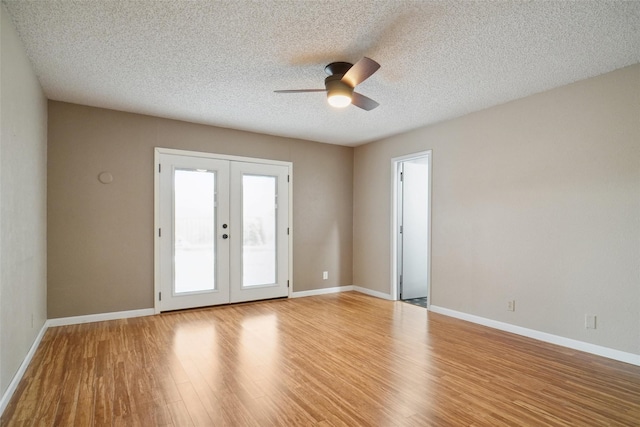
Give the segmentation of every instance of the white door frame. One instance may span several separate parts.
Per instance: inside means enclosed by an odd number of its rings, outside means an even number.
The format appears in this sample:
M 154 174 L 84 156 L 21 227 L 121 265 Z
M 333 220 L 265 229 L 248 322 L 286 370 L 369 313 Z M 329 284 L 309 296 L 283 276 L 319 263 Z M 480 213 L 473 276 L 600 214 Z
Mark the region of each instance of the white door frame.
M 398 243 L 398 204 L 399 190 L 398 170 L 402 162 L 426 157 L 428 165 L 428 218 L 427 222 L 428 226 L 427 247 L 428 254 L 427 261 L 428 272 L 427 295 L 427 310 L 431 304 L 431 210 L 432 188 L 432 149 L 420 152 L 414 153 L 397 157 L 391 158 L 391 181 L 392 185 L 391 198 L 391 236 L 392 240 L 391 261 L 391 298 L 394 300 L 400 300 L 400 290 L 398 282 L 398 256 L 399 252 Z
M 161 310 L 159 298 L 161 290 L 160 265 L 160 240 L 159 231 L 161 222 L 160 213 L 160 181 L 159 177 L 160 157 L 161 154 L 168 154 L 181 156 L 195 157 L 252 163 L 278 165 L 287 167 L 289 179 L 288 214 L 289 221 L 287 241 L 288 247 L 288 297 L 291 297 L 293 288 L 293 226 L 292 222 L 293 216 L 293 162 L 246 157 L 175 149 L 155 147 L 154 152 L 154 227 L 153 231 L 154 235 L 154 310 L 157 315 Z

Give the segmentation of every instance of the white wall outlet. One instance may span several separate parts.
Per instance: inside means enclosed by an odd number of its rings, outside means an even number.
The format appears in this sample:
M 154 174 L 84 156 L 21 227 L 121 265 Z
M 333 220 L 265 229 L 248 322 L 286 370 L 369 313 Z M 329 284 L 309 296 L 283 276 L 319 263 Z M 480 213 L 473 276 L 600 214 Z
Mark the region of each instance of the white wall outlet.
M 597 324 L 596 321 L 597 316 L 596 315 L 586 314 L 585 317 L 585 328 L 588 329 L 596 329 Z
M 507 306 L 507 310 L 510 311 L 514 312 L 515 310 L 515 300 L 509 300 Z
M 328 271 L 323 271 L 323 275 L 322 276 L 323 280 L 327 280 L 328 278 Z

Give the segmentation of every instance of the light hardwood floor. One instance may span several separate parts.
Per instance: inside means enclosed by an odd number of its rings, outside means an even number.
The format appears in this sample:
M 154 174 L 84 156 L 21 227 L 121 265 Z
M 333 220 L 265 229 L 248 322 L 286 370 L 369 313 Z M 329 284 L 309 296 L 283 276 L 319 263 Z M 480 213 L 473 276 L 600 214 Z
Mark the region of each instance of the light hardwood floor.
M 338 294 L 193 310 L 132 319 L 53 328 L 48 330 L 31 364 L 0 422 L 7 426 L 171 425 L 176 426 L 419 426 L 513 426 L 640 425 L 640 368 L 453 319 L 401 302 L 390 302 L 350 292 Z

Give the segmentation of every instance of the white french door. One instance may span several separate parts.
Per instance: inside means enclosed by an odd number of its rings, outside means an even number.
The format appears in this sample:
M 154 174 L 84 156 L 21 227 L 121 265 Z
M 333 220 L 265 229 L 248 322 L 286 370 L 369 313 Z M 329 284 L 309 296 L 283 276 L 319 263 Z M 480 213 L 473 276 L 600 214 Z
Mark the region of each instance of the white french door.
M 288 296 L 289 256 L 289 164 L 231 157 L 214 158 L 204 153 L 182 153 L 175 150 L 157 149 L 156 162 L 156 203 L 158 227 L 156 239 L 157 311 L 163 311 Z

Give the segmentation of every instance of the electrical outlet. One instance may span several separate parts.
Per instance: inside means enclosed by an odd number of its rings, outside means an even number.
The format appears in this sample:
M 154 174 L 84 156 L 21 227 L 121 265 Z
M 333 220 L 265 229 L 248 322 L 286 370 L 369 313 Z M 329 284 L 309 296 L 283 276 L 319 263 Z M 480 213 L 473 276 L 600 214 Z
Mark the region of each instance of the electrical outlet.
M 585 317 L 585 328 L 588 329 L 596 329 L 597 324 L 596 321 L 597 316 L 596 315 L 586 314 Z
M 510 311 L 514 312 L 515 310 L 515 300 L 510 300 L 508 301 L 507 310 Z
M 328 271 L 323 271 L 323 280 L 327 280 L 328 278 Z

